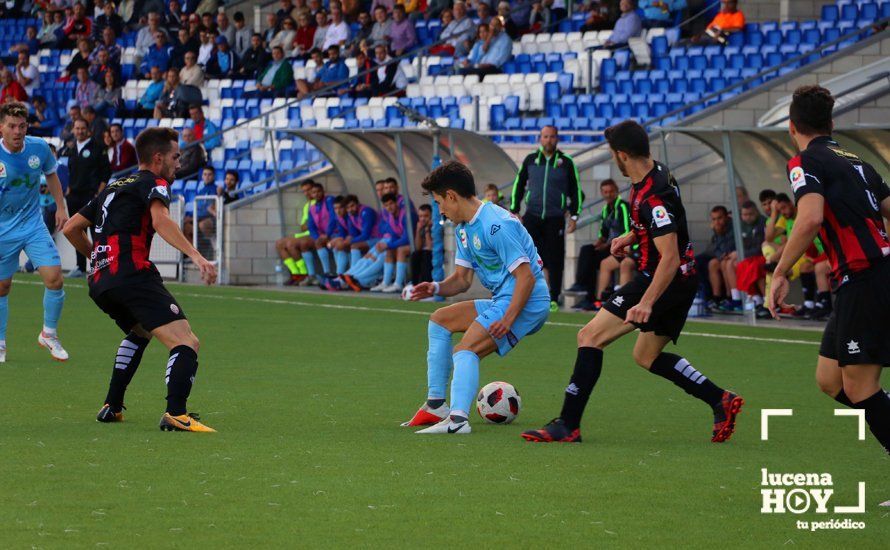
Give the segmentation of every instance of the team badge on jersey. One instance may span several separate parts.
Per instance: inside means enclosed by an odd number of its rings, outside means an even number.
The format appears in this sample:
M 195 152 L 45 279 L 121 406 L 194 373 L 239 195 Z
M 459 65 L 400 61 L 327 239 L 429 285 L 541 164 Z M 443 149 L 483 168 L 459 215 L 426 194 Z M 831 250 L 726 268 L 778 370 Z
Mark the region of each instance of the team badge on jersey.
M 478 235 L 474 235 L 473 238 L 473 244 L 474 246 L 477 250 L 481 250 L 482 244 L 480 239 Z
M 792 191 L 795 192 L 801 187 L 805 186 L 805 172 L 801 166 L 796 166 L 792 168 L 789 174 L 790 184 L 791 182 Z
M 85 158 L 89 158 L 91 153 L 89 149 L 84 149 L 82 153 L 82 156 Z
M 7 173 L 6 165 L 2 162 L 0 162 L 0 178 L 5 178 L 7 175 L 6 171 Z
M 40 160 L 38 156 L 36 155 L 31 155 L 28 160 L 28 164 L 31 169 L 37 169 L 40 165 Z
M 168 191 L 166 187 L 167 186 L 159 186 L 161 185 L 154 187 L 153 191 L 158 194 L 164 197 L 168 197 Z
M 459 231 L 460 242 L 463 247 L 466 248 L 468 247 L 468 239 L 467 234 L 465 229 L 461 228 Z
M 665 207 L 661 205 L 657 205 L 652 210 L 652 215 L 653 221 L 656 227 L 663 227 L 670 224 L 671 222 L 669 215 Z

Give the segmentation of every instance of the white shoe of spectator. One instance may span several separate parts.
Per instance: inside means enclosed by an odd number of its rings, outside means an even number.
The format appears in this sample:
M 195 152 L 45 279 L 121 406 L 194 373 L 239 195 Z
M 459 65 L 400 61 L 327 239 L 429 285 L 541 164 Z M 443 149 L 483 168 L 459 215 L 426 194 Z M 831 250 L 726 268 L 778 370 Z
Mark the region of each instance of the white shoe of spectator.
M 371 293 L 372 292 L 383 292 L 386 290 L 383 290 L 389 287 L 383 282 L 382 282 L 370 288 Z
M 382 292 L 387 293 L 400 293 L 403 289 L 403 285 L 397 284 L 398 283 L 394 283 L 382 289 Z

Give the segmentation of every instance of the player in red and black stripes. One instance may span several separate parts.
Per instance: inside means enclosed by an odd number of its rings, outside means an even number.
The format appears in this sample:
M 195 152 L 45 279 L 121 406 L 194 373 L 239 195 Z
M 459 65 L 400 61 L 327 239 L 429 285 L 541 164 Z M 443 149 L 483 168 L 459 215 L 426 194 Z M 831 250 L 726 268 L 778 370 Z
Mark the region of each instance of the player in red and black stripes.
M 190 258 L 199 269 L 203 280 L 209 285 L 216 281 L 216 268 L 195 249 L 169 215 L 169 184 L 181 164 L 177 132 L 168 128 L 151 128 L 140 133 L 135 142 L 140 171 L 111 183 L 68 222 L 63 232 L 76 249 L 91 259 L 91 272 L 88 280 L 90 297 L 127 335 L 119 346 L 105 403 L 96 419 L 101 422 L 121 422 L 125 391 L 140 363 L 143 353 L 154 335 L 170 352 L 166 370 L 167 408 L 159 423 L 162 430 L 204 432 L 214 432 L 187 412 L 186 405 L 198 366 L 197 354 L 199 343 L 178 303 L 165 287 L 158 271 L 149 258 L 152 239 L 155 233 Z M 92 244 L 85 233 L 90 229 Z
M 784 304 L 789 288 L 787 273 L 818 234 L 830 262 L 835 306 L 824 332 L 817 364 L 817 380 L 822 390 L 844 405 L 863 409 L 871 431 L 886 450 L 890 453 L 890 399 L 880 386 L 881 369 L 890 365 L 890 247 L 884 221 L 890 218 L 890 190 L 875 169 L 832 139 L 834 99 L 826 88 L 805 85 L 795 91 L 790 108 L 789 134 L 800 153 L 787 163 L 788 177 L 798 206 L 794 227 L 772 279 L 770 307 L 775 317 L 777 307 Z
M 685 212 L 676 183 L 667 167 L 651 158 L 648 136 L 644 128 L 634 121 L 625 121 L 607 129 L 605 135 L 618 168 L 634 182 L 630 199 L 632 231 L 612 240 L 611 253 L 622 257 L 633 244 L 640 245 L 637 277 L 616 291 L 597 314 L 578 334 L 578 352 L 573 374 L 566 390 L 561 415 L 541 429 L 524 432 L 521 436 L 531 442 L 576 442 L 581 440 L 579 426 L 584 409 L 601 372 L 604 348 L 635 329 L 640 329 L 633 352 L 634 360 L 642 367 L 669 380 L 691 395 L 707 403 L 714 413 L 712 442 L 725 442 L 734 432 L 735 420 L 744 402 L 740 396 L 717 386 L 682 357 L 662 351 L 669 341 L 677 342 L 698 288 L 693 250 L 689 238 Z

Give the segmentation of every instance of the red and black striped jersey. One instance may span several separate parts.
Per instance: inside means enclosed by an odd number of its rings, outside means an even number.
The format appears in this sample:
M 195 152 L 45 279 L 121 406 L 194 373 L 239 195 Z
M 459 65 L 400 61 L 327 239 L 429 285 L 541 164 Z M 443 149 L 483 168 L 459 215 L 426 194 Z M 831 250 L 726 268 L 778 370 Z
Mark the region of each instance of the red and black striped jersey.
M 650 276 L 654 274 L 661 257 L 654 242 L 654 238 L 676 232 L 679 256 L 681 262 L 678 273 L 683 276 L 689 276 L 695 273 L 694 250 L 689 238 L 685 211 L 677 184 L 666 166 L 656 161 L 652 170 L 639 182 L 633 184 L 630 197 L 631 209 L 631 221 L 639 249 L 638 270 Z
M 91 257 L 91 270 L 88 281 L 91 294 L 97 295 L 107 290 L 147 277 L 160 277 L 157 269 L 149 259 L 149 254 L 154 231 L 151 218 L 150 207 L 153 200 L 160 200 L 166 207 L 170 204 L 169 182 L 147 170 L 142 170 L 111 182 L 101 193 L 87 204 L 79 213 L 92 222 L 91 231 L 93 246 Z
M 823 221 L 819 235 L 831 264 L 833 281 L 837 286 L 852 277 L 871 268 L 890 254 L 890 246 L 880 210 L 880 203 L 890 195 L 890 189 L 872 166 L 844 149 L 828 136 L 821 136 L 812 140 L 806 149 L 787 163 L 788 176 L 796 202 L 809 193 L 818 193 L 824 197 Z

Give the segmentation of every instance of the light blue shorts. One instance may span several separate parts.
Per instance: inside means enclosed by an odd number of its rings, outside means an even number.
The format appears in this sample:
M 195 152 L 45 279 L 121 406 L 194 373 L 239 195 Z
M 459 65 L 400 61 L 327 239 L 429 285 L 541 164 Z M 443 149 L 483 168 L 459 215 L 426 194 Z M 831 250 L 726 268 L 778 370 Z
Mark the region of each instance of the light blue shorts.
M 548 317 L 550 309 L 549 295 L 541 299 L 531 297 L 513 324 L 510 331 L 502 338 L 495 339 L 498 349 L 498 354 L 503 357 L 518 344 L 521 339 L 527 335 L 533 334 L 542 328 Z M 478 315 L 475 320 L 487 330 L 495 322 L 502 319 L 509 306 L 510 301 L 509 297 L 498 299 L 484 299 L 474 300 L 475 307 Z
M 40 226 L 32 229 L 26 234 L 8 236 L 0 239 L 0 280 L 10 279 L 19 267 L 19 258 L 20 254 L 23 249 L 35 268 L 46 266 L 61 266 L 60 256 L 53 240 L 42 220 Z

